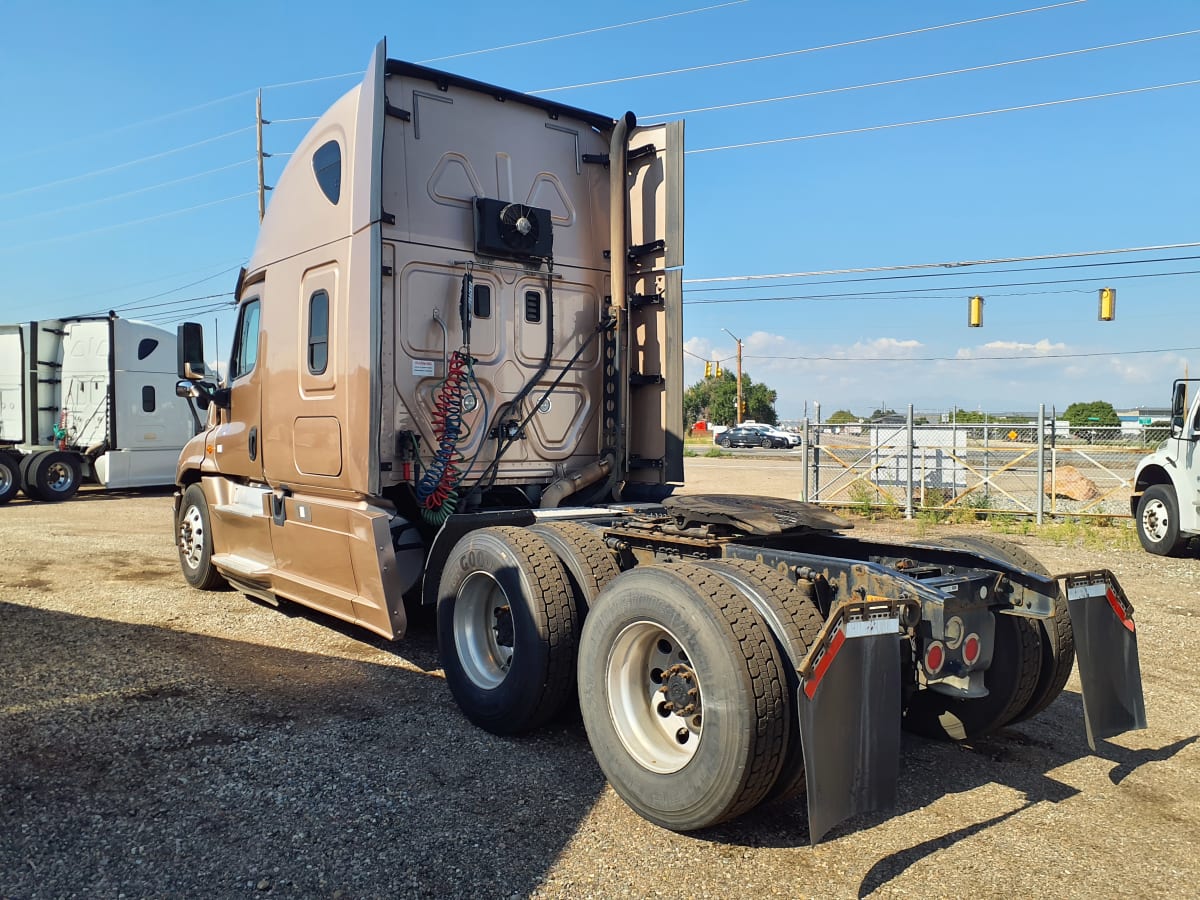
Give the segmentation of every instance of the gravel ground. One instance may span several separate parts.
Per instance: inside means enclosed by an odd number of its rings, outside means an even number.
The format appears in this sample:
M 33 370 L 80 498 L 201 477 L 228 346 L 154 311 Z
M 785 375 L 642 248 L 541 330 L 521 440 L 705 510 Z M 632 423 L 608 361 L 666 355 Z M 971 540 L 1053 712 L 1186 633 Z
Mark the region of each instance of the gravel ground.
M 1042 715 L 968 747 L 906 737 L 898 808 L 845 823 L 810 849 L 803 811 L 793 807 L 762 808 L 735 822 L 694 835 L 673 835 L 638 818 L 607 786 L 575 716 L 524 739 L 498 738 L 471 727 L 457 711 L 441 678 L 433 630 L 427 622 L 396 645 L 293 607 L 271 608 L 234 592 L 200 593 L 183 584 L 171 546 L 170 496 L 87 493 L 64 507 L 13 501 L 0 514 L 0 897 L 143 896 L 511 897 L 948 896 L 1182 896 L 1200 884 L 1200 686 L 1200 559 L 1161 560 L 1131 549 L 1097 553 L 1029 538 L 1017 539 L 1055 571 L 1106 565 L 1117 573 L 1136 607 L 1150 729 L 1117 738 L 1090 756 L 1084 736 L 1078 680 Z M 751 490 L 762 480 L 752 470 L 690 466 L 690 490 Z M 890 538 L 915 537 L 911 525 L 892 523 L 859 529 Z

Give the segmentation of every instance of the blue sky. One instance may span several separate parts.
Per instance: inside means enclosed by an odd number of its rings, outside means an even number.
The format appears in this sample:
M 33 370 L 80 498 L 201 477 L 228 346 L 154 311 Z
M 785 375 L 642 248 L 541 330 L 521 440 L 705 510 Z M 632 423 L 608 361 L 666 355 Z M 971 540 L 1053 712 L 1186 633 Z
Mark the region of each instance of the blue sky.
M 816 91 L 805 98 L 687 114 L 689 151 L 869 128 L 873 130 L 687 156 L 686 374 L 690 384 L 702 375 L 702 359 L 734 355 L 727 329 L 743 339 L 748 374 L 779 389 L 779 416 L 796 419 L 817 400 L 826 413 L 845 406 L 863 415 L 877 406 L 1010 410 L 1104 398 L 1120 406 L 1165 404 L 1171 379 L 1200 364 L 1198 347 L 1197 287 L 1200 247 L 978 267 L 736 282 L 701 282 L 694 279 L 1019 257 L 1200 242 L 1196 148 L 1200 143 L 1200 84 L 884 130 L 879 127 L 1200 79 L 1200 34 L 850 91 L 832 90 L 1200 30 L 1200 5 L 1193 0 L 1089 0 L 1058 5 L 1032 0 L 821 2 L 682 0 L 595 5 L 527 2 L 515 7 L 468 0 L 446 5 L 355 2 L 342 20 L 328 3 L 23 3 L 0 5 L 0 111 L 7 126 L 0 147 L 0 266 L 10 286 L 0 298 L 0 322 L 122 308 L 169 325 L 190 311 L 227 349 L 232 317 L 213 312 L 252 248 L 257 227 L 254 124 L 255 88 L 362 71 L 377 39 L 387 36 L 390 56 L 420 61 L 462 53 L 430 64 L 519 90 L 535 91 L 778 54 L 776 58 L 551 92 L 552 98 L 616 116 L 629 108 L 641 117 Z M 300 140 L 313 118 L 356 81 L 349 77 L 265 90 L 266 150 L 283 155 Z M 1119 289 L 1116 322 L 1096 321 L 1097 289 L 1106 283 Z M 986 296 L 984 328 L 966 328 L 966 297 Z M 1021 14 L 875 41 L 861 40 L 1007 13 Z M 471 52 L 593 29 L 605 30 L 490 52 Z M 266 163 L 269 184 L 285 164 L 278 156 Z

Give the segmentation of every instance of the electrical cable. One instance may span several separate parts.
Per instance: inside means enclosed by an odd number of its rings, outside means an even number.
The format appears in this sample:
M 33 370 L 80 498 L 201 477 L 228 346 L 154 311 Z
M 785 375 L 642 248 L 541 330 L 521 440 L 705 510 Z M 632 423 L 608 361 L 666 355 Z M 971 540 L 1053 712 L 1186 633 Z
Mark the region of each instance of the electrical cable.
M 1021 111 L 1150 92 L 1200 84 L 1200 78 L 1177 82 L 1036 103 L 918 120 L 788 137 L 686 150 L 684 155 L 691 155 L 757 147 L 811 140 L 827 137 L 841 136 L 967 119 L 1010 112 Z
M 1134 265 L 1163 262 L 1190 261 L 1200 259 L 1199 255 L 1172 257 L 1158 257 L 1145 259 L 1091 263 L 1080 263 L 1052 266 L 1025 267 L 975 272 L 958 271 L 903 275 L 878 276 L 822 281 L 792 282 L 752 285 L 685 289 L 685 293 L 706 293 L 745 290 L 760 290 L 794 286 L 831 284 L 836 285 L 856 283 L 937 278 L 947 276 L 960 277 L 970 275 L 997 275 L 1018 272 L 1035 272 L 1087 268 Z
M 232 137 L 256 129 L 253 124 L 185 145 L 100 169 L 37 185 L 27 187 L 0 195 L 0 200 L 7 199 L 55 187 L 122 170 L 143 163 L 159 159 Z
M 59 235 L 53 237 L 21 244 L 12 244 L 0 245 L 0 255 L 9 252 L 78 238 L 147 223 L 209 207 L 257 195 L 257 190 L 205 202 L 188 207 L 169 211 L 151 216 L 110 225 L 71 234 Z
M 900 290 L 858 292 L 765 297 L 721 298 L 702 298 L 691 300 L 683 300 L 684 304 L 693 305 L 771 301 L 846 299 L 910 299 L 905 297 L 888 296 L 899 294 L 913 294 L 930 291 L 942 291 L 944 287 L 912 288 Z M 1101 281 L 1110 281 L 1180 276 L 1200 274 L 1200 270 L 1186 270 L 1179 272 L 1143 273 L 1128 275 L 1107 275 L 1099 277 L 1001 283 L 969 286 L 961 286 L 964 293 L 984 291 L 992 287 L 1033 286 Z
M 996 265 L 1012 263 L 1131 253 L 1149 252 L 1200 247 L 1200 242 L 1188 242 L 1109 249 L 975 260 L 848 268 L 773 274 L 757 274 L 684 279 L 683 284 L 709 283 L 848 274 L 913 270 L 920 269 L 957 268 L 982 265 Z
M 1159 348 L 1052 354 L 972 356 L 887 357 L 861 357 L 744 355 L 744 358 L 767 360 L 837 362 L 883 362 L 887 363 L 930 362 L 964 362 L 1058 359 L 1152 354 L 1174 352 L 1189 352 L 1200 351 L 1200 347 L 1176 347 L 1172 348 Z
M 1197 29 L 1097 46 L 938 72 L 786 95 L 640 116 L 639 120 L 646 121 L 741 108 L 886 86 L 891 86 L 956 75 L 1002 68 L 1026 63 L 1045 61 L 1112 49 L 1121 48 L 1175 38 L 1200 34 L 1200 29 Z
M 1066 0 L 1062 2 L 1032 8 L 886 34 L 753 57 L 685 67 L 669 70 L 536 90 L 525 92 L 535 95 L 545 94 L 591 87 L 602 86 L 745 64 L 865 44 L 890 39 L 938 31 L 968 25 L 975 24 L 1080 4 L 1086 0 Z
M 423 65 L 471 56 L 524 47 L 570 38 L 582 36 L 675 18 L 744 4 L 749 0 L 733 0 L 724 3 L 631 21 L 547 37 L 539 38 L 482 49 L 461 52 L 432 58 L 420 61 Z
M 42 211 L 16 219 L 0 221 L 0 226 L 6 226 L 41 218 L 75 211 L 145 193 L 162 188 L 176 185 L 242 166 L 254 164 L 257 159 L 251 158 L 212 169 L 129 191 L 55 209 Z

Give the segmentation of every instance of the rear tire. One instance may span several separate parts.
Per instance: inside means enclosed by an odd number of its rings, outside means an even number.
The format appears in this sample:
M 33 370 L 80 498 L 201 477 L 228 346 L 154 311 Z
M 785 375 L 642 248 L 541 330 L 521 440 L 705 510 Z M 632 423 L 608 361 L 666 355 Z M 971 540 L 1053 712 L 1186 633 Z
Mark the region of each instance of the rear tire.
M 786 710 L 788 722 L 782 766 L 779 775 L 766 796 L 765 801 L 789 801 L 802 796 L 807 789 L 797 705 L 799 682 L 796 667 L 802 662 L 815 642 L 825 621 L 810 594 L 804 593 L 797 584 L 769 566 L 747 560 L 722 559 L 701 563 L 703 567 L 717 572 L 733 583 L 746 595 L 760 599 L 755 608 L 761 610 L 765 604 L 774 614 L 765 620 L 780 645 L 780 654 L 787 678 Z
M 596 759 L 616 792 L 642 817 L 669 830 L 689 831 L 714 825 L 748 811 L 765 797 L 779 774 L 786 735 L 786 684 L 779 653 L 766 625 L 745 596 L 720 574 L 693 564 L 650 565 L 625 572 L 604 590 L 585 622 L 579 657 L 579 692 L 584 723 Z
M 1172 486 L 1156 484 L 1147 488 L 1140 498 L 1135 518 L 1139 540 L 1145 550 L 1153 554 L 1164 556 L 1173 556 L 1179 553 L 1188 540 L 1179 533 L 1179 515 L 1177 498 Z
M 476 725 L 494 734 L 507 735 L 528 732 L 544 723 L 560 710 L 574 689 L 579 619 L 563 565 L 543 539 L 523 527 L 489 527 L 469 533 L 452 549 L 442 571 L 437 604 L 438 644 L 447 683 L 462 712 Z
M 773 447 L 774 443 L 772 439 L 768 437 L 764 437 L 760 442 L 760 447 L 765 449 L 769 449 Z
M 1028 703 L 1009 724 L 1031 718 L 1046 709 L 1060 694 L 1070 676 L 1075 658 L 1073 631 L 1067 600 L 1060 587 L 1056 594 L 1054 618 L 1040 621 L 1042 642 L 1040 670 L 1037 683 Z M 1040 575 L 1049 576 L 1050 572 L 1041 562 L 1017 544 L 1001 539 L 989 537 L 949 538 L 942 542 L 948 546 L 957 546 L 981 552 Z
M 62 451 L 49 451 L 38 455 L 36 462 L 31 464 L 28 473 L 40 498 L 48 502 L 63 502 L 74 496 L 80 485 L 82 478 L 82 470 L 79 460 L 74 454 Z
M 0 453 L 0 504 L 4 504 L 10 501 L 20 489 L 20 458 L 8 453 Z
M 529 530 L 540 537 L 550 547 L 564 567 L 575 601 L 580 623 L 605 586 L 619 575 L 621 570 L 602 539 L 595 531 L 577 523 L 557 523 L 541 523 L 531 526 Z
M 19 464 L 19 477 L 21 489 L 28 499 L 36 501 L 42 499 L 34 477 L 36 465 L 40 458 L 50 451 L 41 451 L 23 457 Z
M 197 589 L 209 591 L 227 587 L 227 583 L 214 566 L 212 560 L 213 543 L 209 509 L 200 484 L 191 484 L 184 490 L 176 520 L 176 541 L 182 573 L 189 584 Z

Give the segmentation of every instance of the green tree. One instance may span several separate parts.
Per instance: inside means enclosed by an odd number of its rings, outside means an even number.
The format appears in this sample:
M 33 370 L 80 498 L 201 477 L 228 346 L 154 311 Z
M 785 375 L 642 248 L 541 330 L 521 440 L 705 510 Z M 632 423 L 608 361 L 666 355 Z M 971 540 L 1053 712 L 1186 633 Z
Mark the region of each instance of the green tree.
M 861 420 L 848 410 L 840 409 L 831 414 L 825 421 L 826 424 L 834 424 L 832 425 L 857 423 Z
M 736 410 L 737 384 L 736 374 L 725 369 L 720 378 L 707 378 L 689 387 L 685 393 L 684 404 L 685 418 L 690 423 L 704 418 L 716 424 L 732 425 L 737 422 Z M 774 407 L 777 399 L 777 392 L 764 384 L 754 382 L 747 373 L 743 371 L 742 392 L 745 409 L 741 420 L 752 420 L 774 425 L 777 421 Z
M 1104 401 L 1074 402 L 1063 412 L 1062 417 L 1070 422 L 1072 428 L 1089 426 L 1120 426 L 1120 420 L 1114 408 L 1110 403 Z
M 886 416 L 894 416 L 899 414 L 894 410 L 889 408 L 885 409 L 876 408 L 871 414 L 869 421 L 877 421 Z

